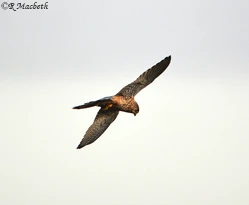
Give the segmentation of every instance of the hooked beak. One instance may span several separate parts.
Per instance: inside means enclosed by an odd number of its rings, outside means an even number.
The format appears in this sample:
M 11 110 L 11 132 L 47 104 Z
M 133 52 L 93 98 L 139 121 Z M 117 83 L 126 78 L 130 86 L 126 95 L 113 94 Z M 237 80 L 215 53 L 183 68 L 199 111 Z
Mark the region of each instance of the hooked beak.
M 134 114 L 133 112 L 134 116 L 136 116 L 138 112 L 134 112 Z

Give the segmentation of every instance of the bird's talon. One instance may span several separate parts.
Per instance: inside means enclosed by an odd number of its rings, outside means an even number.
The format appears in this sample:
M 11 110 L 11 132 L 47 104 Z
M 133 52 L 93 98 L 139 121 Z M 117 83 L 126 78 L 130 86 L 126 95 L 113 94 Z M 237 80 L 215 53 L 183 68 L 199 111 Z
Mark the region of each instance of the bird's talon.
M 109 104 L 104 108 L 102 109 L 104 110 L 108 110 L 111 106 L 112 108 L 113 104 Z

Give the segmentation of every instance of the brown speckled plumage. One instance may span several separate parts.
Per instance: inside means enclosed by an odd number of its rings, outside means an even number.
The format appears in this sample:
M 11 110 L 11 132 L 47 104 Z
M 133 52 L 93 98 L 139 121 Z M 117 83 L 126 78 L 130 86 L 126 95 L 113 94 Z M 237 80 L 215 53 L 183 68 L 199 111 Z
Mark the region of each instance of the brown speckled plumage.
M 169 56 L 146 71 L 142 74 L 133 82 L 129 84 L 123 88 L 114 96 L 106 97 L 96 101 L 92 101 L 79 106 L 74 107 L 73 109 L 79 109 L 97 106 L 101 107 L 92 125 L 88 129 L 85 134 L 82 140 L 78 146 L 77 149 L 81 148 L 92 143 L 99 138 L 116 118 L 120 110 L 121 111 L 132 113 L 135 115 L 139 112 L 139 107 L 137 103 L 134 99 L 135 95 L 155 80 L 158 76 L 164 72 L 170 63 L 171 59 L 171 56 Z
M 79 149 L 87 145 L 92 143 L 100 137 L 114 120 L 115 120 L 118 115 L 119 111 L 116 109 L 111 108 L 105 111 L 102 109 L 100 109 L 95 118 L 94 123 L 90 126 L 86 132 L 84 137 L 78 146 L 77 149 Z

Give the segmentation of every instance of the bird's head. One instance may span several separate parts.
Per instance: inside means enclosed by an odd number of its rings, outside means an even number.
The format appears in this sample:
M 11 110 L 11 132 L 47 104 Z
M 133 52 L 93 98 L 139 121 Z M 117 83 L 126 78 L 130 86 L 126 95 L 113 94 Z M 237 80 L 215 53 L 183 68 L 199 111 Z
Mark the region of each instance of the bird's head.
M 132 113 L 133 113 L 135 117 L 138 112 L 139 114 L 139 107 L 137 103 L 138 102 L 135 102 Z

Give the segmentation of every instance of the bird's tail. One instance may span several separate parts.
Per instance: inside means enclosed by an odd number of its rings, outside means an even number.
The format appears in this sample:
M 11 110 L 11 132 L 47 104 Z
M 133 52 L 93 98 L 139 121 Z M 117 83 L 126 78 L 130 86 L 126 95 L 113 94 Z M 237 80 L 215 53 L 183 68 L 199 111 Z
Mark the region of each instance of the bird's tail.
M 73 107 L 73 109 L 82 109 L 91 107 L 96 106 L 98 106 L 98 101 L 90 101 L 92 102 L 85 103 L 85 104 Z
M 107 104 L 112 102 L 112 97 L 110 96 L 111 97 L 106 97 L 96 101 L 91 101 L 82 105 L 76 106 L 72 108 L 75 109 L 82 109 L 91 107 L 95 106 L 99 106 L 101 107 L 106 105 Z

